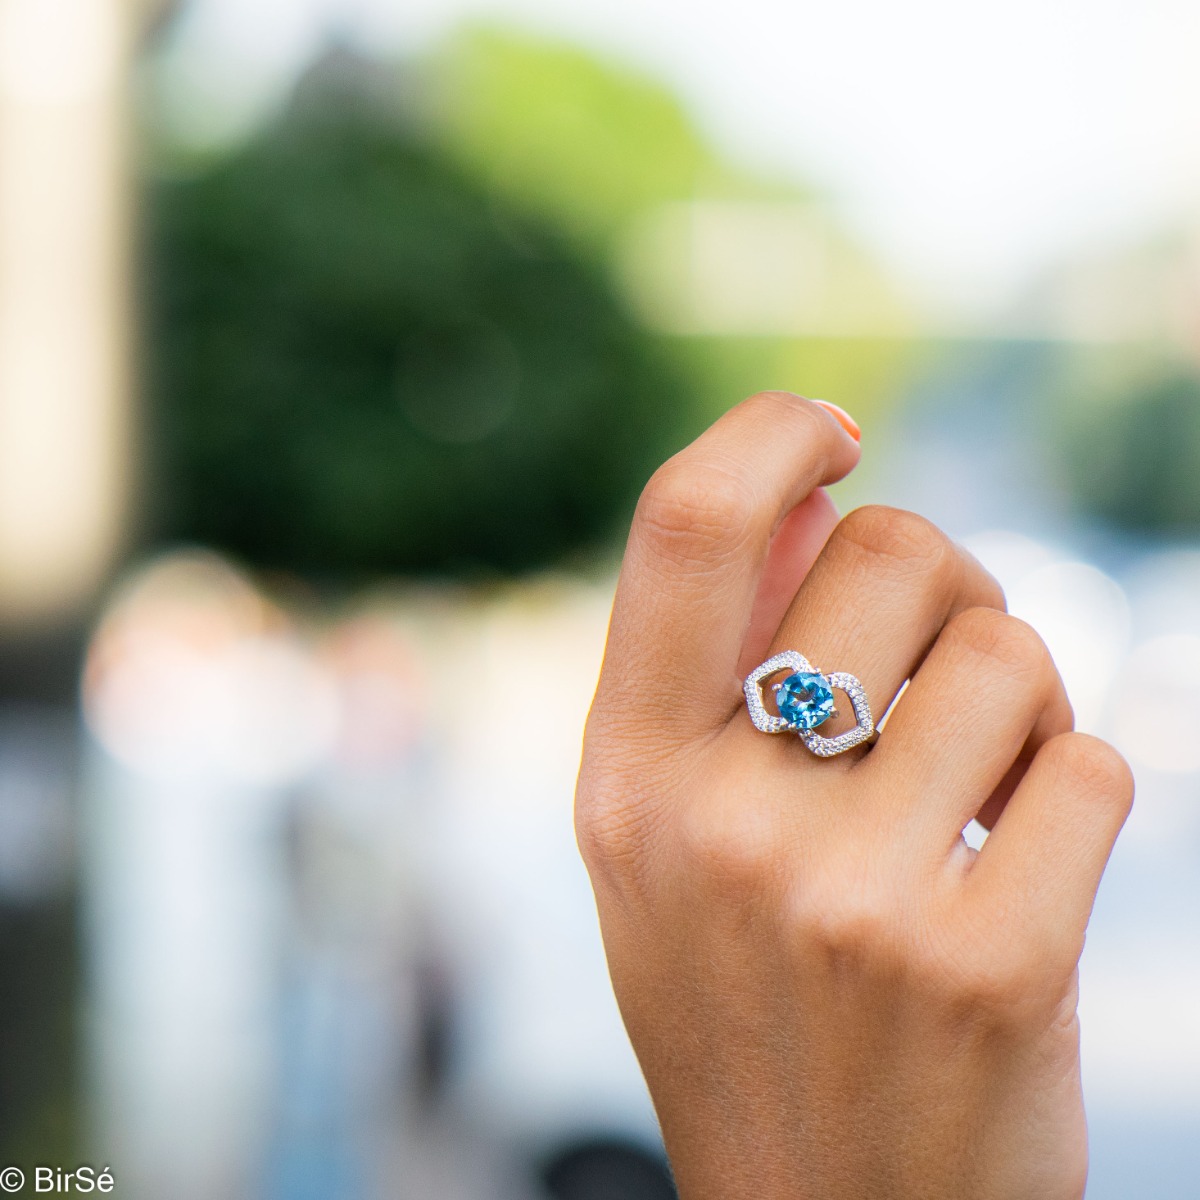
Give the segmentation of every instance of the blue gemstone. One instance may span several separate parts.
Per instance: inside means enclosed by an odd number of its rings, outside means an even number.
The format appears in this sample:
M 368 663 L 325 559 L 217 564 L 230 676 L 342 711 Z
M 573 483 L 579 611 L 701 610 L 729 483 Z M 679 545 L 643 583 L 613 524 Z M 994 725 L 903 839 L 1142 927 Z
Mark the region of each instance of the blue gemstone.
M 776 702 L 780 715 L 795 727 L 806 730 L 814 729 L 834 715 L 834 695 L 828 680 L 822 675 L 814 673 L 795 673 L 784 679 L 775 692 Z

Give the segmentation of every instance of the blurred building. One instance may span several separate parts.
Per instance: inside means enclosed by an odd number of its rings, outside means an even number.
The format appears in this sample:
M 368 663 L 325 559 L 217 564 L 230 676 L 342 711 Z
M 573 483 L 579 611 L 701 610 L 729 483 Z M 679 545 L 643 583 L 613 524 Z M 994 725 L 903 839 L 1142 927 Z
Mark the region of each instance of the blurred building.
M 0 623 L 48 625 L 79 612 L 104 577 L 124 534 L 130 501 L 132 413 L 130 387 L 129 144 L 128 66 L 139 24 L 164 6 L 147 0 L 5 0 L 0 7 L 0 403 Z
M 161 13 L 163 4 L 126 0 L 4 0 L 0 5 L 0 847 L 0 951 L 8 965 L 0 991 L 0 1146 L 5 1157 L 51 1154 L 67 1162 L 78 1145 L 77 921 L 73 906 L 76 805 L 77 722 L 74 707 L 82 629 L 127 534 L 133 476 L 134 409 L 130 381 L 130 158 L 127 85 L 130 56 L 144 22 Z

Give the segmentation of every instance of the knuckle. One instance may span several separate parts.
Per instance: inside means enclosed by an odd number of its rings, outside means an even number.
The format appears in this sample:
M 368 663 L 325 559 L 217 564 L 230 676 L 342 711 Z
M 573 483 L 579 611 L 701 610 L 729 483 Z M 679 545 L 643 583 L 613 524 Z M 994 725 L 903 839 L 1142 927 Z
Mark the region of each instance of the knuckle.
M 760 407 L 770 409 L 784 408 L 789 411 L 797 408 L 798 397 L 794 394 L 777 389 L 763 389 L 748 396 L 742 403 L 745 407 Z
M 870 505 L 854 510 L 843 519 L 835 532 L 834 537 L 855 547 L 869 557 L 901 565 L 906 569 L 925 570 L 936 569 L 949 562 L 953 553 L 952 543 L 938 528 L 926 519 L 908 511 L 880 505 Z
M 1109 801 L 1127 810 L 1133 805 L 1134 781 L 1132 772 L 1124 757 L 1106 741 L 1083 733 L 1071 732 L 1059 735 L 1047 742 L 1039 753 L 1047 757 L 1057 777 L 1068 783 L 1075 789 L 1085 791 L 1096 798 Z
M 740 899 L 760 893 L 776 873 L 779 850 L 776 834 L 768 819 L 749 808 L 733 811 L 725 807 L 700 803 L 688 807 L 679 818 L 677 833 L 687 870 L 696 872 L 719 892 L 727 893 Z
M 1031 974 L 1016 954 L 994 954 L 975 959 L 968 965 L 960 966 L 954 977 L 955 997 L 974 1014 L 997 1015 L 1011 1014 L 1023 1007 L 1029 997 Z
M 903 939 L 899 936 L 893 903 L 870 881 L 862 880 L 856 886 L 845 881 L 834 890 L 814 885 L 803 889 L 792 907 L 792 924 L 802 942 L 827 960 L 869 964 L 898 966 L 903 950 Z
M 748 482 L 716 464 L 693 460 L 684 454 L 668 461 L 651 478 L 641 495 L 635 517 L 635 528 L 657 553 L 677 563 L 702 563 L 718 548 L 740 545 L 752 523 L 756 508 L 753 491 Z
M 972 1022 L 983 1021 L 995 1027 L 1010 1025 L 1016 1028 L 1060 1002 L 1077 958 L 1058 955 L 1049 945 L 1027 938 L 1020 930 L 990 925 L 985 929 L 960 930 L 942 958 L 942 986 L 950 1007 Z
M 585 760 L 576 788 L 574 818 L 576 838 L 582 859 L 593 877 L 615 878 L 630 873 L 644 857 L 650 836 L 653 813 L 646 812 L 648 798 L 629 786 L 620 772 L 601 768 L 590 762 L 585 750 Z
M 961 546 L 956 544 L 956 549 L 972 586 L 979 598 L 976 602 L 978 606 L 990 608 L 1003 612 L 1007 612 L 1007 598 L 1004 590 L 999 581 L 983 565 L 976 557 Z
M 844 437 L 840 425 L 827 411 L 811 401 L 789 392 L 777 390 L 766 390 L 750 395 L 741 406 L 754 410 L 756 419 L 761 419 L 764 425 L 786 435 L 789 441 L 807 448 L 808 453 L 820 460 L 827 460 L 830 453 L 830 442 Z
M 795 394 L 784 391 L 768 389 L 752 394 L 742 402 L 743 407 L 763 410 L 763 417 L 775 424 L 783 422 L 796 422 L 810 429 L 815 436 L 826 431 L 825 416 L 811 402 L 807 402 Z
M 646 851 L 647 832 L 644 823 L 636 819 L 629 809 L 615 806 L 602 806 L 586 803 L 581 793 L 577 799 L 575 811 L 575 833 L 580 855 L 594 881 L 604 879 L 610 882 L 638 874 L 638 866 Z
M 889 948 L 885 930 L 885 916 L 878 907 L 863 900 L 828 911 L 819 921 L 818 931 L 822 946 L 839 957 L 858 960 L 877 959 Z
M 1055 670 L 1049 651 L 1039 634 L 1026 622 L 995 609 L 979 607 L 967 609 L 955 615 L 947 624 L 946 631 L 955 645 L 978 657 L 995 661 L 1006 673 L 1039 676 Z
M 591 868 L 613 857 L 614 850 L 618 852 L 630 841 L 630 822 L 621 818 L 618 809 L 602 801 L 595 792 L 581 781 L 576 793 L 574 821 L 577 842 L 584 861 Z

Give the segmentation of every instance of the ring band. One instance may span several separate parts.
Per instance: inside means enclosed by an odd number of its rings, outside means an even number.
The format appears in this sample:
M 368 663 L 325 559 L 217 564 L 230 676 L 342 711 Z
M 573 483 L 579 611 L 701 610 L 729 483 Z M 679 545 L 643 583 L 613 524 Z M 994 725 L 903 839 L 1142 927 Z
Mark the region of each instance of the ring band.
M 878 735 L 864 688 L 856 677 L 845 672 L 821 673 L 798 651 L 784 651 L 767 660 L 748 675 L 744 683 L 744 690 L 750 718 L 757 729 L 765 733 L 795 732 L 809 751 L 820 757 L 833 757 L 865 743 L 873 743 Z M 856 728 L 835 737 L 825 737 L 816 732 L 817 727 L 837 713 L 832 700 L 834 689 L 845 692 L 851 703 L 856 720 Z M 786 669 L 792 672 L 774 688 L 780 716 L 772 716 L 766 709 L 762 692 L 762 681 L 772 675 Z

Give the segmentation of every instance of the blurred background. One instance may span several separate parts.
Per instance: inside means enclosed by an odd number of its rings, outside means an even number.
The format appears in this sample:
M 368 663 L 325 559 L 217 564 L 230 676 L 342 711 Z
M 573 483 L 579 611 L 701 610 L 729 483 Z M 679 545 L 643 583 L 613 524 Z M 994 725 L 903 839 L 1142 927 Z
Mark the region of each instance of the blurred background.
M 1084 1067 L 1093 1140 L 1091 1199 L 1193 1196 L 1200 1165 L 1200 103 L 1200 10 L 1183 0 L 799 5 L 757 0 L 714 11 L 668 0 L 0 0 L 0 1164 L 110 1167 L 124 1198 L 221 1200 L 649 1200 L 671 1196 L 649 1104 L 615 1010 L 569 812 L 581 727 L 598 666 L 624 522 L 650 470 L 744 394 L 778 387 L 840 403 L 864 426 L 864 462 L 837 498 L 918 508 L 972 546 L 1057 654 L 1082 727 L 1115 740 L 1136 766 L 1140 797 L 1102 891 L 1083 966 Z

